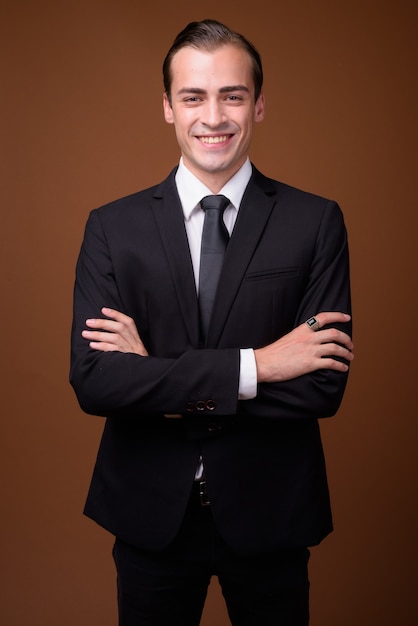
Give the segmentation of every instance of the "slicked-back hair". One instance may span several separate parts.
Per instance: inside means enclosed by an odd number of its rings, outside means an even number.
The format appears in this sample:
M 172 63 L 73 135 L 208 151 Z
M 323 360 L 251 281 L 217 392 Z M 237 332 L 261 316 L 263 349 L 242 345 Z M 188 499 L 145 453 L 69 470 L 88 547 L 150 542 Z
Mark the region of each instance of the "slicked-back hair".
M 242 49 L 247 52 L 251 60 L 255 94 L 255 100 L 256 102 L 262 90 L 263 78 L 263 74 L 261 58 L 254 45 L 247 40 L 244 36 L 231 30 L 223 24 L 215 20 L 207 19 L 199 22 L 191 22 L 177 35 L 163 62 L 163 78 L 164 90 L 171 105 L 171 84 L 172 80 L 171 67 L 171 63 L 174 56 L 179 50 L 185 47 L 191 47 L 211 52 L 224 45 L 234 45 Z

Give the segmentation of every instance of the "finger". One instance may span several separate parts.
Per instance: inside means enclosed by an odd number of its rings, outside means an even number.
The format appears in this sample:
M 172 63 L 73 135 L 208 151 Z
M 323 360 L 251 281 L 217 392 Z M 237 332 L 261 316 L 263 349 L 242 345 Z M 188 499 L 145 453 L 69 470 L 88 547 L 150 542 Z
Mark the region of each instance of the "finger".
M 136 344 L 140 340 L 135 328 L 129 328 L 124 324 L 119 322 L 101 319 L 90 319 L 86 321 L 86 325 L 95 330 L 85 331 L 86 333 L 91 332 L 99 332 L 103 331 L 101 335 L 97 335 L 97 338 L 106 342 L 117 343 L 117 342 L 126 347 L 131 344 Z M 90 336 L 86 334 L 85 337 L 89 338 Z
M 321 312 L 313 316 L 312 316 L 300 325 L 304 330 L 308 329 L 311 331 L 316 332 L 320 331 L 323 327 L 328 326 L 339 323 L 346 323 L 351 320 L 351 315 L 340 312 Z
M 118 334 L 126 340 L 126 346 L 130 346 L 131 350 L 141 356 L 149 356 L 149 354 L 145 347 L 139 334 L 134 320 L 133 318 L 109 307 L 103 307 L 101 311 L 105 315 L 112 318 L 114 321 L 106 320 L 108 325 L 103 325 L 102 328 Z
M 336 357 L 344 359 L 347 361 L 351 361 L 354 359 L 354 355 L 351 350 L 337 344 L 322 344 L 321 348 L 318 352 L 321 358 L 328 357 Z
M 92 342 L 89 342 L 89 346 L 91 349 L 103 352 L 113 351 L 124 352 L 117 345 L 103 342 L 90 341 Z
M 125 314 L 119 311 L 106 307 L 102 307 L 101 312 L 107 317 L 113 319 L 121 323 L 126 324 L 130 324 L 133 322 L 132 318 Z
M 96 350 L 109 351 L 118 351 L 126 353 L 130 352 L 144 357 L 149 355 L 142 341 L 137 337 L 132 342 L 118 334 L 88 330 L 84 330 L 82 333 L 83 338 L 89 341 L 89 345 Z
M 92 341 L 104 343 L 108 343 L 114 345 L 118 344 L 123 346 L 124 342 L 121 339 L 120 335 L 114 334 L 115 333 L 96 331 L 84 330 L 81 335 L 86 339 Z
M 336 323 L 348 323 L 351 319 L 351 315 L 341 312 L 335 312 L 321 312 L 315 315 L 315 317 L 318 321 L 321 328 L 326 325 Z
M 317 331 L 314 338 L 324 344 L 329 343 L 337 344 L 341 344 L 350 350 L 353 350 L 354 345 L 350 336 L 342 331 L 335 328 L 328 328 L 326 329 Z
M 335 371 L 346 372 L 349 370 L 349 364 L 345 363 L 332 358 L 321 358 L 317 369 L 330 369 Z
M 100 329 L 115 333 L 120 332 L 124 327 L 118 322 L 101 318 L 91 318 L 86 320 L 86 325 L 91 328 Z

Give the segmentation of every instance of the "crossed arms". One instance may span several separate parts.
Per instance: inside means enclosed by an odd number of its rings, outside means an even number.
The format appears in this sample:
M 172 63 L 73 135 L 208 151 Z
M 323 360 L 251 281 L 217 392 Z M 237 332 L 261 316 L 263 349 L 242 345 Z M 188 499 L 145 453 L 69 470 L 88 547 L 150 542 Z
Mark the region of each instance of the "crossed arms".
M 301 269 L 299 284 L 304 290 L 299 305 L 300 289 L 292 286 L 283 297 L 287 307 L 277 325 L 283 329 L 278 340 L 267 339 L 274 333 L 257 330 L 258 316 L 247 319 L 250 303 L 243 297 L 235 305 L 246 308 L 244 320 L 228 347 L 216 349 L 195 349 L 191 346 L 179 311 L 170 309 L 174 295 L 165 255 L 155 256 L 150 246 L 153 222 L 149 221 L 151 233 L 137 229 L 132 235 L 126 228 L 126 252 L 121 256 L 119 238 L 115 234 L 116 212 L 93 212 L 89 220 L 77 269 L 72 345 L 71 381 L 82 409 L 88 413 L 106 416 L 161 414 L 183 414 L 190 403 L 209 398 L 217 400 L 216 414 L 235 415 L 239 412 L 248 412 L 252 417 L 281 418 L 315 418 L 333 415 L 340 404 L 353 355 L 350 316 L 340 311 L 350 311 L 346 237 L 341 215 L 332 205 L 327 206 L 316 240 L 305 245 L 306 236 L 297 245 L 297 252 L 287 251 L 288 260 L 279 262 L 292 265 L 300 246 L 302 260 L 316 254 L 312 264 Z M 258 388 L 256 398 L 239 401 L 240 349 L 254 346 Z M 316 314 L 320 329 L 315 332 L 302 321 Z M 157 311 L 168 311 L 166 320 L 152 322 Z M 156 275 L 165 288 L 154 290 Z M 251 295 L 256 307 L 259 291 Z M 291 318 L 297 319 L 295 328 L 291 330 Z M 138 279 L 138 268 L 142 269 L 142 279 Z M 270 306 L 267 296 L 262 306 Z M 240 338 L 245 337 L 245 345 L 240 346 Z M 234 322 L 240 321 L 235 312 Z
M 321 312 L 316 317 L 321 328 L 315 332 L 304 323 L 274 342 L 254 351 L 256 362 L 258 383 L 274 383 L 286 381 L 322 369 L 329 369 L 346 373 L 354 357 L 353 350 L 353 343 L 349 335 L 342 331 L 328 326 L 337 323 L 346 323 L 351 319 L 349 315 L 339 312 Z M 86 320 L 87 330 L 83 330 L 82 335 L 88 342 L 92 349 L 104 352 L 118 351 L 124 353 L 131 353 L 144 357 L 149 356 L 132 318 L 114 309 L 103 308 L 102 313 L 107 318 L 91 319 Z

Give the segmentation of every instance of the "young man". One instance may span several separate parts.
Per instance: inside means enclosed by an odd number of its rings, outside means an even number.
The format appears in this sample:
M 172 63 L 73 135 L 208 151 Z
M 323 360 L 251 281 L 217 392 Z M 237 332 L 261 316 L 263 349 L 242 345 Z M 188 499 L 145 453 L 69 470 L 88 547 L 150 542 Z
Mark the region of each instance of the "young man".
M 119 613 L 121 626 L 198 626 L 211 575 L 218 575 L 233 626 L 306 626 L 308 622 L 308 547 L 317 544 L 333 529 L 318 419 L 335 414 L 342 399 L 352 355 L 347 238 L 341 213 L 335 203 L 266 178 L 247 159 L 254 126 L 264 118 L 261 57 L 247 40 L 214 20 L 189 24 L 177 37 L 164 62 L 164 116 L 174 126 L 181 153 L 180 165 L 161 184 L 91 212 L 77 266 L 72 341 L 71 381 L 84 411 L 107 417 L 85 513 L 116 536 L 114 555 L 117 568 Z

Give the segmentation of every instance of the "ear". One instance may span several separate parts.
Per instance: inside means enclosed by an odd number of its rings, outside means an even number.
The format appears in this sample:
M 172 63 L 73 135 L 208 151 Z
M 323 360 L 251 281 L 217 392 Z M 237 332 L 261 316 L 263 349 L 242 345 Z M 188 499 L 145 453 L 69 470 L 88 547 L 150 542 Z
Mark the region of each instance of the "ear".
M 263 91 L 262 91 L 259 96 L 255 104 L 254 121 L 256 122 L 260 122 L 264 119 L 265 113 L 265 100 Z
M 170 124 L 174 124 L 172 108 L 170 104 L 166 93 L 164 93 L 163 96 L 163 108 L 165 121 Z

